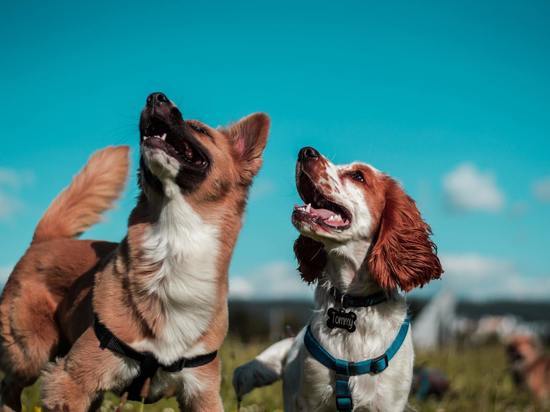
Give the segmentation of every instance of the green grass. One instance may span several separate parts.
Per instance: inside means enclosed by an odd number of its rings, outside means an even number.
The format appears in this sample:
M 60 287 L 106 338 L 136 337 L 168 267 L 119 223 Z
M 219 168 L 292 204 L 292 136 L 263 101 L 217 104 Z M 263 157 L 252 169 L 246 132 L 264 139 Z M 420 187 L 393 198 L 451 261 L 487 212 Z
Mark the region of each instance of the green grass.
M 422 403 L 411 398 L 411 405 L 419 411 L 436 412 L 485 412 L 493 411 L 514 412 L 525 411 L 534 412 L 543 410 L 533 406 L 528 393 L 515 387 L 507 370 L 504 349 L 497 345 L 464 349 L 449 348 L 432 354 L 417 354 L 417 364 L 441 368 L 451 379 L 451 391 L 440 401 L 430 400 Z M 244 344 L 235 340 L 228 339 L 221 352 L 223 368 L 222 395 L 226 412 L 235 412 L 238 408 L 231 384 L 232 372 L 235 367 L 251 359 L 269 344 Z M 241 406 L 241 412 L 282 411 L 282 402 L 281 383 L 255 390 L 245 398 Z M 35 406 L 39 405 L 39 389 L 37 385 L 26 389 L 23 395 L 23 402 L 27 411 L 32 411 Z M 168 408 L 178 411 L 174 399 L 168 399 L 153 405 L 146 405 L 144 411 L 162 411 Z M 116 397 L 108 395 L 104 403 L 104 409 L 112 411 L 118 402 Z M 125 410 L 138 410 L 138 403 L 127 403 Z

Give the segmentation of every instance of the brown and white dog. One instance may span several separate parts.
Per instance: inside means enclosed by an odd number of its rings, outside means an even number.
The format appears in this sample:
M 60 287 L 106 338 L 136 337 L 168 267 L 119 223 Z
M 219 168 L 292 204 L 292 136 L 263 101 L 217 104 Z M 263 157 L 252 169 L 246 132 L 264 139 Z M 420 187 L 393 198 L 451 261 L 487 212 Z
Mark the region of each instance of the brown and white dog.
M 506 345 L 508 359 L 510 364 L 512 375 L 516 384 L 521 387 L 527 387 L 538 402 L 542 405 L 546 406 L 550 405 L 550 356 L 544 355 L 542 345 L 536 337 L 529 335 L 519 335 L 511 338 Z
M 4 290 L 0 304 L 1 368 L 6 374 L 1 388 L 3 410 L 21 410 L 20 391 L 36 380 L 43 370 L 43 403 L 46 410 L 82 411 L 96 407 L 104 391 L 122 392 L 139 372 L 135 361 L 100 347 L 92 326 L 93 314 L 117 337 L 136 351 L 152 353 L 160 363 L 167 365 L 183 357 L 190 358 L 216 351 L 221 346 L 227 331 L 227 271 L 245 208 L 249 187 L 262 162 L 261 157 L 268 136 L 269 118 L 264 114 L 253 114 L 224 129 L 216 129 L 194 120 L 185 121 L 177 107 L 161 92 L 149 96 L 140 118 L 140 156 L 139 179 L 141 193 L 129 218 L 127 236 L 119 243 L 73 239 L 97 221 L 118 196 L 127 178 L 127 147 L 112 147 L 96 153 L 67 189 L 51 204 L 36 229 L 31 245 L 14 269 Z M 182 409 L 196 411 L 222 411 L 220 392 L 220 360 L 217 356 L 214 361 L 202 366 L 169 373 L 159 369 L 153 378 L 147 401 L 154 401 L 166 395 L 175 395 Z
M 292 219 L 300 234 L 294 246 L 302 278 L 308 283 L 317 282 L 315 295 L 316 307 L 310 325 L 313 336 L 333 357 L 353 362 L 376 358 L 386 352 L 406 318 L 407 305 L 397 290 L 408 291 L 441 276 L 442 270 L 434 245 L 430 239 L 431 228 L 423 221 L 415 203 L 391 177 L 364 163 L 354 163 L 340 166 L 334 165 L 313 148 L 307 147 L 300 150 L 296 172 L 297 189 L 306 205 L 295 208 Z M 335 411 L 335 373 L 314 359 L 304 345 L 305 328 L 296 337 L 277 342 L 252 361 L 235 370 L 233 383 L 238 396 L 242 396 L 254 388 L 269 384 L 282 377 L 283 381 L 285 411 Z M 350 377 L 349 383 L 355 411 L 401 411 L 405 408 L 412 381 L 414 354 L 410 331 L 399 350 L 382 373 L 374 375 L 367 374 Z M 350 296 L 362 296 L 384 291 L 390 299 L 374 306 L 352 308 L 356 315 L 356 330 L 352 333 L 345 329 L 331 328 L 327 325 L 327 312 L 340 305 L 329 291 L 333 287 Z

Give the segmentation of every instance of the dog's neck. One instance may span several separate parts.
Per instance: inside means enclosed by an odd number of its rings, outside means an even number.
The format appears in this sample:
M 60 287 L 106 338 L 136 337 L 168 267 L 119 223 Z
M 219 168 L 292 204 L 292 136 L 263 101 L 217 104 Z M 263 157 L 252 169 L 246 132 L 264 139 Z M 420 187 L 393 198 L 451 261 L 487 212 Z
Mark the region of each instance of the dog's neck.
M 165 282 L 173 280 L 168 277 L 180 275 L 180 269 L 196 271 L 190 274 L 196 277 L 201 277 L 206 280 L 215 275 L 212 271 L 225 273 L 228 268 L 217 265 L 220 248 L 218 247 L 219 229 L 216 225 L 206 222 L 191 206 L 182 196 L 175 198 L 164 197 L 159 199 L 152 199 L 142 195 L 131 216 L 128 230 L 130 247 L 134 249 L 133 258 L 130 262 L 131 269 L 137 277 L 142 272 L 157 271 L 155 278 L 159 281 Z M 147 286 L 149 292 L 158 285 L 150 283 Z M 172 265 L 169 271 L 166 265 Z M 200 273 L 205 271 L 210 273 Z
M 322 275 L 318 281 L 315 293 L 315 297 L 316 307 L 320 316 L 324 316 L 330 307 L 340 307 L 340 302 L 335 302 L 333 297 L 330 291 L 332 287 L 337 288 L 341 293 L 356 296 L 368 296 L 374 294 L 383 290 L 373 279 L 362 260 L 330 250 L 327 254 L 327 263 Z M 388 306 L 397 301 L 403 300 L 396 291 L 387 291 L 388 297 L 388 302 L 382 303 L 374 306 L 353 308 L 352 310 L 358 315 L 358 322 L 369 322 L 369 313 L 384 311 Z
M 127 268 L 126 273 L 129 293 L 139 319 L 152 332 L 152 337 L 140 343 L 139 349 L 153 352 L 158 356 L 166 356 L 167 361 L 187 353 L 207 331 L 218 307 L 226 307 L 226 280 L 229 261 L 226 250 L 219 240 L 219 227 L 204 220 L 191 206 L 183 196 L 176 198 L 151 199 L 142 194 L 129 220 L 127 243 Z
M 382 290 L 373 280 L 364 263 L 371 244 L 346 244 L 345 248 L 327 249 L 327 263 L 324 271 L 318 283 L 315 293 L 316 310 L 311 321 L 313 332 L 326 349 L 334 355 L 345 359 L 360 360 L 379 355 L 385 351 L 405 318 L 406 306 L 404 298 L 395 291 L 388 292 L 388 301 L 372 306 L 367 307 L 347 308 L 356 314 L 356 331 L 351 333 L 342 329 L 331 329 L 326 325 L 328 308 L 340 308 L 340 302 L 335 302 L 329 291 L 332 286 L 338 288 L 341 292 L 357 296 L 364 296 L 373 294 Z
M 360 296 L 373 294 L 381 290 L 381 289 L 372 278 L 365 263 L 367 254 L 371 246 L 371 242 L 363 241 L 350 241 L 343 245 L 339 245 L 334 247 L 325 247 L 327 254 L 327 263 L 324 270 L 323 276 L 330 284 L 338 289 L 343 293 Z

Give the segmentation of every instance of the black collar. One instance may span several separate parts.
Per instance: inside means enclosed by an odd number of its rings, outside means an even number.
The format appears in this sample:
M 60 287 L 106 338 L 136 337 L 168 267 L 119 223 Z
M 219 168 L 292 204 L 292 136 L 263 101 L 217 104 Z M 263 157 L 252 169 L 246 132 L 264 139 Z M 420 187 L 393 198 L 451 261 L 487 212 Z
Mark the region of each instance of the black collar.
M 329 291 L 330 296 L 334 299 L 336 303 L 340 305 L 344 308 L 353 307 L 366 307 L 373 306 L 388 300 L 388 297 L 385 291 L 380 291 L 370 295 L 364 296 L 355 296 L 343 293 L 336 288 L 332 286 Z
M 127 389 L 128 395 L 128 399 L 140 401 L 147 397 L 148 389 L 144 391 L 146 380 L 151 379 L 159 368 L 171 373 L 180 371 L 184 368 L 192 368 L 201 366 L 209 363 L 215 359 L 217 355 L 217 351 L 191 358 L 181 358 L 168 365 L 162 364 L 151 352 L 140 352 L 135 350 L 118 338 L 99 320 L 98 316 L 94 312 L 94 319 L 93 328 L 102 350 L 106 348 L 111 351 L 139 362 L 139 374 L 131 383 Z

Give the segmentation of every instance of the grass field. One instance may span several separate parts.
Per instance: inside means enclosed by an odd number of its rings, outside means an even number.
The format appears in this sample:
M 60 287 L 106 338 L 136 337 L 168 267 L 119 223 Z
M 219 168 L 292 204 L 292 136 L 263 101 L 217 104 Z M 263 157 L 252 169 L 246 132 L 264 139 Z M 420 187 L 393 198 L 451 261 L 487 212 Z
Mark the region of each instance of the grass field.
M 441 401 L 430 400 L 421 403 L 411 398 L 411 405 L 419 411 L 447 412 L 526 411 L 544 411 L 533 406 L 527 393 L 516 389 L 506 368 L 505 356 L 502 347 L 495 345 L 460 350 L 451 348 L 432 354 L 417 354 L 417 363 L 442 369 L 451 379 L 451 392 Z M 268 344 L 245 344 L 229 339 L 222 349 L 223 371 L 222 395 L 226 412 L 233 412 L 237 411 L 237 404 L 231 385 L 232 372 L 235 367 L 252 358 Z M 255 390 L 245 398 L 241 406 L 241 412 L 282 411 L 281 385 L 279 383 L 272 386 Z M 35 406 L 39 405 L 39 387 L 27 388 L 22 396 L 26 411 L 33 411 Z M 176 411 L 177 407 L 174 400 L 166 400 L 156 404 L 145 406 L 145 411 L 159 411 L 169 412 L 169 408 Z M 108 395 L 105 400 L 103 409 L 112 411 L 117 401 L 116 397 Z M 139 404 L 127 403 L 125 410 L 139 410 Z

